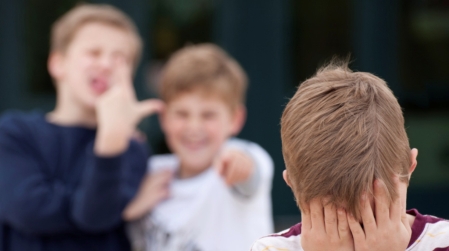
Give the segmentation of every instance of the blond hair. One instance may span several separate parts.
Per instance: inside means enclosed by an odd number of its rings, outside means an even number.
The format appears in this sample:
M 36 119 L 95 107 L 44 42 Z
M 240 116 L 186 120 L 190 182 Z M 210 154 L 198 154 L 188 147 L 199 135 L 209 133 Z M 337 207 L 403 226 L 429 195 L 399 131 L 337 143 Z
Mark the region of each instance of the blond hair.
M 372 194 L 373 179 L 380 179 L 385 182 L 390 200 L 395 199 L 399 193 L 395 191 L 393 178 L 396 173 L 403 182 L 408 182 L 408 171 L 411 164 L 409 142 L 405 131 L 402 111 L 394 95 L 383 80 L 369 73 L 351 71 L 345 62 L 333 62 L 317 71 L 316 75 L 303 82 L 284 110 L 281 121 L 281 132 L 283 153 L 289 180 L 299 207 L 303 211 L 313 198 L 328 198 L 332 204 L 345 209 L 360 220 L 360 201 L 362 193 Z
M 65 52 L 79 29 L 83 26 L 90 23 L 99 23 L 111 26 L 122 30 L 128 33 L 133 38 L 135 50 L 134 53 L 134 66 L 137 66 L 139 61 L 142 48 L 142 41 L 136 27 L 131 19 L 124 13 L 118 9 L 112 6 L 104 4 L 82 4 L 72 9 L 57 20 L 52 26 L 51 35 L 50 48 L 51 52 Z
M 173 54 L 162 71 L 159 91 L 162 99 L 167 102 L 179 96 L 179 95 L 193 91 L 201 91 L 208 94 L 217 94 L 228 104 L 233 108 L 240 104 L 244 103 L 247 84 L 247 77 L 240 65 L 218 46 L 206 43 L 206 44 L 191 45 L 179 50 Z

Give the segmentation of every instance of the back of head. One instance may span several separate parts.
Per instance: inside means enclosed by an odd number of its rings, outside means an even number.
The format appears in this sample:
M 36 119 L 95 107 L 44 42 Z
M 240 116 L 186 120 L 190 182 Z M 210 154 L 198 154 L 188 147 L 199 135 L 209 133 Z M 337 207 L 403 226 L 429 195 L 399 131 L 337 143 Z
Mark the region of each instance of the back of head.
M 247 84 L 247 77 L 240 65 L 218 46 L 211 44 L 200 44 L 187 46 L 173 54 L 167 63 L 162 73 L 160 85 L 160 94 L 163 100 L 168 102 L 182 94 L 194 91 L 200 91 L 207 95 L 216 94 L 232 107 L 239 105 L 244 103 L 245 95 Z
M 303 211 L 313 198 L 328 198 L 332 204 L 345 209 L 359 219 L 361 193 L 372 194 L 373 181 L 378 178 L 384 181 L 389 192 L 390 199 L 394 199 L 398 195 L 394 188 L 393 177 L 398 174 L 403 182 L 408 182 L 408 169 L 410 165 L 410 149 L 404 126 L 402 111 L 394 95 L 383 80 L 369 73 L 351 71 L 345 62 L 334 62 L 322 68 L 312 77 L 303 82 L 284 110 L 281 122 L 281 132 L 283 153 L 289 180 L 299 206 Z
M 135 48 L 135 66 L 139 61 L 142 48 L 142 42 L 137 30 L 132 20 L 124 13 L 118 9 L 112 6 L 104 4 L 82 4 L 72 9 L 61 17 L 53 24 L 51 32 L 51 52 L 65 52 L 79 29 L 85 25 L 91 23 L 99 23 L 112 26 L 127 32 L 133 38 L 134 44 L 130 45 Z

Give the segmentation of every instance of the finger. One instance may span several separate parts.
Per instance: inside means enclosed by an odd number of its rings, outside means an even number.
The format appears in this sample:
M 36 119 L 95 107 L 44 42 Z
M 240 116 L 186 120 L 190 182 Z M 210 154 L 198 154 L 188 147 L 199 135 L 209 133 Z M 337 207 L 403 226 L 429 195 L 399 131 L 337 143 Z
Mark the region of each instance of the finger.
M 171 180 L 173 176 L 173 172 L 169 170 L 162 170 L 164 171 L 159 171 L 156 173 L 151 175 L 151 180 L 148 182 L 152 182 L 154 185 L 155 186 L 167 186 Z
M 161 179 L 162 183 L 168 183 L 172 180 L 173 176 L 173 171 L 171 170 L 167 170 L 163 171 L 161 175 Z
M 221 177 L 225 177 L 227 161 L 227 157 L 226 153 L 221 153 L 215 158 L 214 162 L 214 166 L 216 170 Z
M 387 224 L 390 220 L 390 205 L 389 199 L 387 193 L 387 189 L 385 184 L 382 180 L 378 179 L 377 178 L 374 182 L 374 195 L 375 213 L 376 217 L 377 225 Z
M 366 236 L 367 235 L 371 233 L 375 233 L 377 226 L 373 211 L 371 207 L 370 202 L 365 193 L 362 196 L 361 201 L 362 205 L 361 210 L 361 215 L 364 228 Z
M 132 69 L 124 60 L 120 60 L 117 65 L 114 72 L 113 81 L 113 85 L 124 86 L 131 86 L 132 84 Z
M 366 237 L 365 233 L 360 224 L 352 215 L 347 214 L 347 218 L 348 224 L 350 229 L 355 243 L 365 241 Z
M 243 168 L 243 163 L 237 162 L 233 162 L 234 176 L 234 184 L 245 181 L 247 177 L 245 168 Z
M 255 164 L 252 158 L 246 154 L 244 153 L 240 153 L 242 165 L 243 168 L 241 168 L 242 174 L 242 179 L 245 180 L 250 177 L 253 173 L 256 167 L 255 168 Z
M 406 211 L 402 208 L 400 196 L 396 196 L 398 197 L 390 204 L 390 219 L 393 221 L 400 221 L 403 214 Z M 396 174 L 393 179 L 393 180 L 395 187 L 395 191 L 400 192 L 400 183 L 399 178 Z
M 132 140 L 133 139 L 139 142 L 143 142 L 143 143 L 147 141 L 147 139 L 146 134 L 141 131 L 137 129 L 133 132 L 132 136 Z
M 149 99 L 137 103 L 137 110 L 138 116 L 140 119 L 155 113 L 162 111 L 164 104 L 161 100 L 155 99 Z
M 227 168 L 227 172 L 225 176 L 225 180 L 227 185 L 234 185 L 237 181 L 237 180 L 239 173 L 238 166 L 237 166 L 235 161 L 233 161 L 229 163 Z
M 325 229 L 327 234 L 333 237 L 337 237 L 338 238 L 337 217 L 336 207 L 332 204 L 330 203 L 326 203 L 326 205 L 324 207 L 324 215 Z
M 411 231 L 411 226 L 407 216 L 407 214 L 405 210 L 403 210 L 401 216 L 401 221 L 404 227 L 405 227 L 408 234 L 411 235 L 412 229 Z
M 338 232 L 340 239 L 344 239 L 349 238 L 351 237 L 348 220 L 347 219 L 347 215 L 345 210 L 340 208 L 340 209 L 337 210 L 337 216 Z
M 303 230 L 310 230 L 312 227 L 311 217 L 310 213 L 310 209 L 309 205 L 305 205 L 305 207 L 302 211 L 301 209 L 301 226 Z M 303 204 L 305 204 L 304 202 Z
M 324 211 L 321 199 L 315 199 L 311 201 L 310 205 L 310 209 L 312 228 L 317 230 L 320 231 L 322 230 L 323 232 L 325 231 L 324 216 Z

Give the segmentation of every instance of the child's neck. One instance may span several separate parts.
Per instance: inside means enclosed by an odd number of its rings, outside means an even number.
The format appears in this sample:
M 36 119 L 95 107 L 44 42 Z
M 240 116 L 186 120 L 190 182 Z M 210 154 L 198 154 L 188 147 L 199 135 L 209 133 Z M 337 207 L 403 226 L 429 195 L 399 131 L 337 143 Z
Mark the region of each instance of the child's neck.
M 97 122 L 96 114 L 94 109 L 88 109 L 74 105 L 66 104 L 59 102 L 56 106 L 54 110 L 47 114 L 47 120 L 51 123 L 64 126 L 84 126 L 90 128 L 96 128 Z

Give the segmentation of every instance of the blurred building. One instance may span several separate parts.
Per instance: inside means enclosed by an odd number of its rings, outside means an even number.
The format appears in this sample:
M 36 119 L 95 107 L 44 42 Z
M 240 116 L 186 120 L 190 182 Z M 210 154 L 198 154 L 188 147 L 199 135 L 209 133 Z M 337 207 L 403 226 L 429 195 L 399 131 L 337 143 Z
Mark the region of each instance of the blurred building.
M 409 195 L 409 207 L 417 207 L 424 213 L 449 217 L 449 193 L 449 0 L 318 0 L 312 1 L 294 0 L 107 0 L 87 2 L 107 3 L 117 6 L 130 15 L 137 24 L 146 45 L 142 61 L 135 80 L 135 86 L 139 98 L 154 97 L 159 69 L 172 52 L 188 43 L 213 42 L 223 47 L 241 63 L 249 75 L 250 83 L 247 104 L 249 114 L 246 126 L 240 136 L 257 142 L 269 151 L 275 161 L 276 168 L 273 192 L 273 206 L 278 226 L 300 220 L 292 194 L 282 179 L 283 164 L 279 131 L 279 122 L 283 108 L 299 83 L 314 73 L 317 67 L 336 55 L 341 57 L 352 56 L 352 69 L 371 72 L 385 79 L 403 106 L 411 146 L 419 149 L 418 167 L 412 179 Z M 52 109 L 55 100 L 53 87 L 46 69 L 50 25 L 58 17 L 76 4 L 77 0 L 1 0 L 0 5 L 0 112 L 10 109 L 39 109 L 45 111 Z M 156 118 L 144 120 L 141 128 L 149 134 L 150 142 L 157 152 L 166 151 Z

